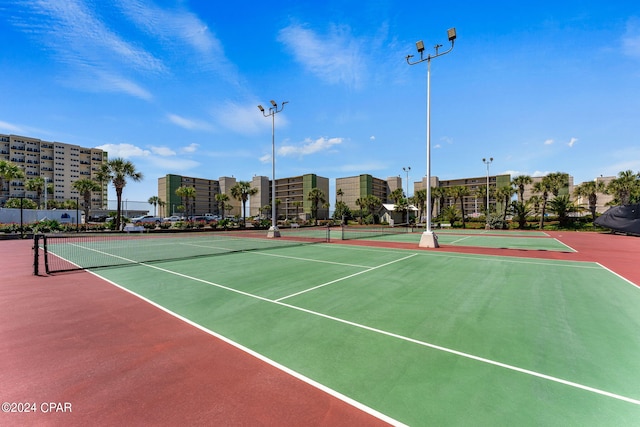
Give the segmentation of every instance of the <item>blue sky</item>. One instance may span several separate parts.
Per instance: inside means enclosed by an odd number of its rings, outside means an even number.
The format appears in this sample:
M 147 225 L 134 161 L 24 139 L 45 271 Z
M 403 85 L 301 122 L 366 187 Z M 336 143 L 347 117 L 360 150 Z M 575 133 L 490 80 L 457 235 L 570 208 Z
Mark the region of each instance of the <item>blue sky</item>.
M 255 175 L 271 176 L 271 119 L 263 117 L 256 105 L 269 105 L 269 100 L 289 102 L 276 117 L 276 178 L 312 173 L 330 178 L 333 204 L 334 178 L 368 173 L 380 178 L 401 175 L 406 189 L 406 166 L 411 184 L 426 174 L 426 63 L 409 67 L 404 57 L 415 52 L 415 42 L 422 39 L 431 54 L 436 43 L 448 48 L 447 28 L 458 29 L 454 51 L 431 62 L 432 175 L 445 179 L 486 175 L 482 157 L 494 157 L 490 173 L 541 175 L 559 170 L 573 175 L 576 183 L 630 169 L 640 172 L 640 8 L 636 1 L 496 1 L 492 2 L 324 1 L 237 2 L 161 0 L 0 0 L 0 132 L 106 149 L 111 157 L 129 158 L 145 176 L 144 181 L 126 186 L 124 198 L 144 201 L 157 193 L 157 178 L 170 173 L 215 179 L 225 175 L 248 181 Z

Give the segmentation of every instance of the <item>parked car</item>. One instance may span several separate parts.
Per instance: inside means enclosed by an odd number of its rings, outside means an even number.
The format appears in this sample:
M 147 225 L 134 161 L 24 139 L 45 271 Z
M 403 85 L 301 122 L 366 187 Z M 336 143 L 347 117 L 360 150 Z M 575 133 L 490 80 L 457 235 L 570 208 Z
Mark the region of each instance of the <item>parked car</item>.
M 139 225 L 143 223 L 154 223 L 159 224 L 162 222 L 162 218 L 151 215 L 146 215 L 138 217 L 132 218 L 129 221 L 135 225 Z
M 163 218 L 163 221 L 168 222 L 175 222 L 184 220 L 184 218 L 180 216 L 176 215 L 173 215 L 165 218 Z
M 191 216 L 190 218 L 189 216 L 189 221 L 196 222 L 204 222 L 209 223 L 215 221 L 212 217 L 204 216 Z

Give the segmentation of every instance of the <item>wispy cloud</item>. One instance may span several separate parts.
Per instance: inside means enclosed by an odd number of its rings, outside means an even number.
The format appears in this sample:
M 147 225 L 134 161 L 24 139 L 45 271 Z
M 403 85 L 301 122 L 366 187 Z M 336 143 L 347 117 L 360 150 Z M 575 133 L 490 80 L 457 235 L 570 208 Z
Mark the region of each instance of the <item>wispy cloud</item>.
M 285 156 L 303 156 L 331 150 L 332 149 L 343 142 L 344 138 L 328 138 L 322 137 L 315 140 L 308 138 L 304 140 L 303 144 L 298 146 L 292 145 L 282 145 L 277 151 L 278 155 Z
M 15 133 L 17 134 L 23 132 L 23 128 L 19 126 L 7 122 L 1 121 L 0 122 L 0 129 L 10 133 Z
M 265 129 L 271 129 L 271 119 L 263 117 L 257 107 L 258 102 L 251 104 L 241 105 L 231 102 L 227 102 L 224 106 L 214 109 L 211 117 L 219 121 L 219 125 L 244 135 L 253 135 L 258 133 Z M 279 113 L 275 122 L 276 128 L 286 127 L 288 124 L 286 117 L 286 113 Z
M 554 140 L 552 139 L 548 139 L 544 141 L 544 145 L 552 145 L 554 142 Z
M 20 7 L 22 14 L 17 14 L 12 21 L 16 26 L 37 39 L 58 62 L 67 66 L 71 74 L 68 78 L 69 82 L 82 81 L 93 91 L 100 89 L 122 92 L 145 99 L 150 99 L 151 95 L 125 75 L 129 73 L 165 73 L 166 69 L 161 60 L 142 48 L 125 40 L 105 24 L 98 14 L 98 7 L 81 0 L 43 0 L 25 3 L 16 1 L 16 7 Z
M 174 114 L 167 114 L 168 120 L 178 126 L 188 130 L 212 130 L 213 128 L 210 124 L 204 121 L 190 119 Z
M 198 64 L 197 70 L 204 69 L 217 72 L 226 80 L 242 87 L 239 74 L 236 68 L 227 58 L 222 44 L 209 27 L 198 16 L 182 7 L 182 1 L 170 8 L 162 8 L 147 0 L 118 0 L 117 4 L 121 11 L 144 32 L 160 42 L 165 52 L 178 54 L 181 61 L 188 60 Z
M 322 80 L 330 84 L 343 84 L 350 88 L 359 89 L 366 71 L 364 49 L 364 40 L 358 39 L 352 35 L 349 27 L 332 25 L 327 34 L 322 35 L 301 25 L 293 24 L 280 30 L 278 40 L 285 45 L 295 58 L 299 62 L 309 71 Z
M 627 22 L 625 34 L 623 35 L 621 40 L 622 48 L 623 53 L 628 56 L 640 59 L 640 19 L 636 18 L 632 18 Z
M 567 145 L 570 147 L 573 147 L 578 140 L 577 138 L 573 137 L 572 137 L 568 143 Z
M 151 146 L 150 149 L 152 153 L 161 156 L 166 157 L 173 156 L 177 155 L 175 151 L 168 147 L 159 147 Z
M 194 153 L 197 149 L 199 146 L 199 144 L 195 143 L 193 143 L 181 148 L 180 151 L 183 153 Z

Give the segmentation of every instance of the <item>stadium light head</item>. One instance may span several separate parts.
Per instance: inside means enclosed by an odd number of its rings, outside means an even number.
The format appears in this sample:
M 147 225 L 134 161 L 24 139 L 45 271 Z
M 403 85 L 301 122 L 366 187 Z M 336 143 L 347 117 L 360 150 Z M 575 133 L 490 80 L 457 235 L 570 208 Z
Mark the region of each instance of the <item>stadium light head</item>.
M 424 44 L 422 40 L 416 42 L 416 47 L 418 52 L 421 53 L 425 50 Z
M 262 105 L 258 105 L 259 110 L 264 113 L 265 111 Z
M 277 108 L 277 103 L 273 100 L 272 100 L 269 102 L 273 105 L 272 106 Z
M 456 29 L 454 28 L 450 28 L 447 32 L 449 41 L 453 42 L 456 38 Z

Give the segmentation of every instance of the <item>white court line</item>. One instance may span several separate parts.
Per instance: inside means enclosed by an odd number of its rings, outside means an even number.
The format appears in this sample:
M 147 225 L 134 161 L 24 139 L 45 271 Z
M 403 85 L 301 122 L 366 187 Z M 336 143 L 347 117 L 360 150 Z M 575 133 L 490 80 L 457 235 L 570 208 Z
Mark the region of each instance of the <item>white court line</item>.
M 472 237 L 475 237 L 472 235 L 468 235 L 468 236 L 461 238 L 449 243 L 450 244 L 455 244 L 461 241 L 463 241 Z
M 603 390 L 523 368 L 467 353 L 419 340 L 386 331 L 332 316 L 289 304 L 279 301 L 273 300 L 253 294 L 235 289 L 209 281 L 149 264 L 139 263 L 139 265 L 161 271 L 191 280 L 206 284 L 236 293 L 266 302 L 268 302 L 306 313 L 365 330 L 419 345 L 465 358 L 543 379 L 604 396 L 634 404 L 640 406 L 640 400 L 635 399 Z M 128 291 L 146 301 L 148 300 L 132 291 Z M 163 308 L 166 311 L 182 319 L 182 317 L 168 310 Z M 237 344 L 239 349 L 241 344 Z
M 413 254 L 406 257 L 379 265 L 375 267 L 371 267 L 365 270 L 346 276 L 309 288 L 274 300 L 275 302 L 279 302 L 286 299 L 309 292 L 344 280 L 381 268 L 412 257 L 418 254 Z
M 320 263 L 351 267 L 360 268 L 371 268 L 371 266 L 345 263 L 308 258 L 289 256 L 258 251 L 249 252 L 251 255 L 268 256 L 287 259 L 298 260 L 302 261 Z

